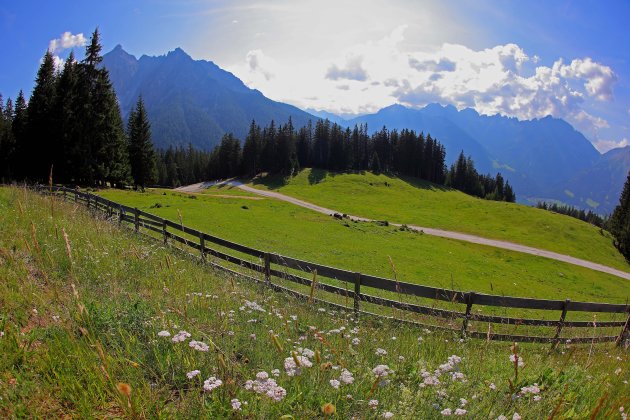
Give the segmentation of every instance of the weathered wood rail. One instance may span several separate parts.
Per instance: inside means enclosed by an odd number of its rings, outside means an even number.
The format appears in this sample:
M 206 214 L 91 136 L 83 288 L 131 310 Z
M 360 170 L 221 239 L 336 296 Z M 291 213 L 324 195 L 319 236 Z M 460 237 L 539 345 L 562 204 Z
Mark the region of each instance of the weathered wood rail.
M 431 325 L 431 327 L 459 332 L 462 336 L 490 340 L 550 343 L 555 346 L 558 342 L 569 340 L 574 343 L 616 342 L 618 346 L 629 339 L 630 305 L 592 302 L 574 302 L 570 300 L 551 300 L 494 295 L 472 292 L 465 292 L 402 282 L 337 268 L 267 252 L 232 242 L 186 226 L 93 194 L 64 187 L 37 186 L 37 190 L 43 193 L 52 193 L 71 201 L 84 204 L 90 209 L 98 210 L 120 223 L 129 223 L 137 233 L 144 229 L 161 236 L 165 244 L 174 241 L 199 251 L 202 262 L 211 256 L 259 273 L 262 277 L 262 283 L 274 289 L 302 299 L 312 300 L 308 295 L 273 282 L 273 277 L 308 287 L 313 286 L 311 280 L 292 273 L 303 272 L 343 282 L 347 287 L 341 287 L 323 282 L 316 282 L 315 289 L 343 296 L 347 301 L 352 299 L 352 307 L 317 298 L 316 301 L 361 314 L 385 316 L 361 309 L 363 302 L 422 315 L 451 320 L 461 319 L 461 328 Z M 522 325 L 555 328 L 554 336 L 504 334 L 469 330 L 471 321 L 518 326 Z M 472 312 L 473 305 L 479 306 L 528 309 L 559 312 L 558 320 L 533 319 L 480 314 Z M 462 312 L 409 303 L 364 293 L 362 287 L 408 296 L 464 305 L 466 310 Z M 623 319 L 610 321 L 566 321 L 568 311 L 617 314 Z M 618 327 L 620 333 L 613 335 L 585 336 L 563 336 L 562 332 L 569 328 L 589 328 Z M 257 263 L 208 247 L 209 243 L 259 259 Z M 220 266 L 233 273 L 260 281 L 252 276 Z M 174 231 L 189 235 L 192 239 L 177 235 Z M 404 320 L 417 324 L 423 325 L 414 321 Z

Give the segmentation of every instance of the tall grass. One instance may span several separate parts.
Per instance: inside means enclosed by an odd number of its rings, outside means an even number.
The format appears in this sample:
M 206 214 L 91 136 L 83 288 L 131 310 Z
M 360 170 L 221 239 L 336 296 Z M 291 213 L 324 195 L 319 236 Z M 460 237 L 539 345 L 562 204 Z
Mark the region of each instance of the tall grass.
M 485 342 L 378 321 L 299 302 L 261 287 L 210 269 L 106 221 L 96 220 L 80 206 L 56 201 L 53 220 L 48 200 L 18 188 L 1 188 L 0 197 L 0 416 L 6 418 L 31 417 L 57 418 L 61 417 L 274 418 L 383 418 L 440 418 L 450 413 L 475 418 L 513 417 L 516 412 L 524 418 L 620 417 L 620 408 L 629 404 L 627 352 L 611 344 L 580 347 L 564 344 L 551 351 L 545 346 Z

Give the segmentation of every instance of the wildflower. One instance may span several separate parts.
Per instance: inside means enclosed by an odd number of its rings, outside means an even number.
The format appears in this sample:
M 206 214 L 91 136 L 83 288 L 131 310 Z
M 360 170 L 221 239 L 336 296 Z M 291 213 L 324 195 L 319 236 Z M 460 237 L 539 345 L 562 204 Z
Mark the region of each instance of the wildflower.
M 461 407 L 463 407 L 469 402 L 466 399 L 462 398 L 460 398 L 460 403 Z
M 467 414 L 467 410 L 461 408 L 457 408 L 454 413 L 457 416 L 462 416 Z
M 405 360 L 405 357 L 401 355 L 401 356 L 398 357 L 398 359 L 401 363 L 402 362 Z
M 383 356 L 387 355 L 387 351 L 381 348 L 377 348 L 376 352 L 374 353 L 378 356 Z
M 185 331 L 179 331 L 174 337 L 173 335 L 172 341 L 173 343 L 177 343 L 182 342 L 186 340 L 191 337 L 191 334 Z
M 288 376 L 295 376 L 300 375 L 301 371 L 301 367 L 305 367 L 308 368 L 312 367 L 312 363 L 307 357 L 299 355 L 294 354 L 293 357 L 289 357 L 284 359 L 284 367 L 286 372 Z
M 391 339 L 392 341 L 396 341 L 397 339 L 397 337 L 396 336 L 392 336 Z
M 368 402 L 368 407 L 373 410 L 376 410 L 377 406 L 378 408 L 379 401 L 375 399 L 373 399 Z
M 235 335 L 234 331 L 228 331 L 227 334 L 229 336 L 233 336 Z
M 280 370 L 278 369 L 273 369 L 271 372 L 271 373 L 274 377 L 278 377 L 280 374 Z
M 521 420 L 521 417 L 516 411 L 513 415 L 512 420 Z
M 622 369 L 621 368 L 617 368 L 614 373 L 616 374 L 614 375 L 619 375 L 622 371 Z
M 199 341 L 193 340 L 191 340 L 188 346 L 198 351 L 204 352 L 208 352 L 209 348 L 208 344 Z
M 444 416 L 450 416 L 452 414 L 452 410 L 450 408 L 446 408 L 442 410 L 441 413 Z
M 533 400 L 538 402 L 539 401 L 543 398 L 539 395 L 535 395 L 533 398 Z
M 518 367 L 523 367 L 524 365 L 523 358 L 515 354 L 513 354 L 508 357 L 513 364 L 516 363 Z
M 252 340 L 256 340 L 256 334 L 252 333 L 251 335 L 250 333 L 250 339 Z
M 263 381 L 268 379 L 269 378 L 269 374 L 267 372 L 263 371 L 256 373 L 256 378 L 259 380 Z
M 201 373 L 199 370 L 195 370 L 188 372 L 186 375 L 188 379 L 192 379 L 193 378 Z
M 203 387 L 204 391 L 209 392 L 217 388 L 223 384 L 223 382 L 215 377 L 211 377 L 204 381 L 204 383 Z
M 340 383 L 340 381 L 335 379 L 331 379 L 329 382 L 332 387 L 336 389 L 339 389 Z
M 395 415 L 391 412 L 387 411 L 388 412 L 384 412 L 381 416 L 382 418 L 389 419 L 393 417 Z
M 241 411 L 241 407 L 242 403 L 237 399 L 232 399 L 230 403 L 231 403 L 232 409 L 235 411 Z
M 165 330 L 163 330 L 159 332 L 156 334 L 160 337 L 170 337 L 171 333 Z
M 343 369 L 339 378 L 340 381 L 344 384 L 352 384 L 354 381 L 353 374 L 349 371 L 347 369 Z
M 540 392 L 540 388 L 539 388 L 537 383 L 534 383 L 533 385 L 525 387 L 522 387 L 520 393 L 521 395 L 534 394 L 539 394 Z
M 383 378 L 387 376 L 391 373 L 393 373 L 393 371 L 386 365 L 377 365 L 372 371 L 374 375 L 380 378 Z
M 496 385 L 494 383 L 490 383 L 489 388 L 492 390 L 496 390 Z
M 505 415 L 501 415 L 495 420 L 507 420 L 507 417 Z
M 360 339 L 355 337 L 356 338 L 353 338 L 351 342 L 353 344 L 351 345 L 358 346 L 360 343 Z
M 301 349 L 298 348 L 298 351 L 300 351 L 304 357 L 311 358 L 315 357 L 315 352 L 307 348 Z
M 326 416 L 329 416 L 335 414 L 336 410 L 336 407 L 331 403 L 325 403 L 321 408 L 322 413 Z

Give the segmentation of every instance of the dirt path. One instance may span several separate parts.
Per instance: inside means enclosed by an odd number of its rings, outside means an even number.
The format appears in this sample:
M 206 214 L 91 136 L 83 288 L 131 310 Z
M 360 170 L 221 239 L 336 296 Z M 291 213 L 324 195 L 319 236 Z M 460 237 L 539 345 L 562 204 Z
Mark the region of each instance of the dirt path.
M 490 239 L 463 233 L 413 225 L 406 225 L 409 229 L 420 231 L 429 235 L 458 240 L 529 254 L 552 259 L 602 272 L 626 279 L 630 281 L 630 273 L 619 270 L 611 267 L 585 260 L 554 252 L 505 241 Z M 329 215 L 342 212 L 336 210 L 330 209 L 273 191 L 261 190 L 248 186 L 237 180 L 227 180 L 219 183 L 218 182 L 194 184 L 185 188 L 198 186 L 196 190 L 190 190 L 189 192 L 197 191 L 204 188 L 214 185 L 229 185 L 251 193 L 288 202 L 317 212 Z M 370 222 L 375 220 L 358 216 L 348 215 L 351 220 Z M 402 224 L 389 222 L 389 224 L 398 227 Z

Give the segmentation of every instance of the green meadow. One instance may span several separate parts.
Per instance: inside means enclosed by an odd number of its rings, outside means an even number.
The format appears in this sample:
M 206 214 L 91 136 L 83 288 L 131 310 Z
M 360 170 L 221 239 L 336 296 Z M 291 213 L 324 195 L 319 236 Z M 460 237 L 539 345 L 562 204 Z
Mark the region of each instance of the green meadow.
M 345 213 L 374 219 L 463 232 L 488 238 L 504 240 L 548 250 L 599 263 L 630 272 L 630 266 L 613 245 L 611 236 L 607 232 L 574 218 L 518 204 L 484 200 L 414 178 L 406 177 L 399 178 L 385 175 L 376 175 L 370 172 L 356 173 L 337 173 L 316 169 L 305 169 L 293 178 L 268 177 L 254 180 L 252 185 L 259 188 L 270 189 Z
M 366 317 L 360 318 L 316 304 L 306 304 L 247 281 L 203 266 L 165 246 L 89 214 L 83 206 L 50 199 L 19 188 L 0 188 L 0 408 L 1 418 L 231 418 L 235 419 L 362 418 L 438 419 L 450 414 L 472 418 L 617 418 L 628 405 L 628 352 L 611 344 L 577 346 L 563 342 L 553 351 L 548 346 L 461 340 L 458 334 L 436 332 Z M 116 197 L 162 203 L 169 213 L 189 202 L 207 210 L 205 215 L 219 224 L 231 221 L 219 213 L 241 208 L 243 200 L 201 206 L 205 199 L 158 193 L 138 194 L 111 192 Z M 370 237 L 398 235 L 389 231 L 364 227 Z M 316 220 L 321 230 L 346 228 Z M 261 216 L 283 211 L 266 204 Z M 304 230 L 303 241 L 312 242 L 314 231 Z M 186 222 L 194 218 L 191 211 L 182 212 Z
M 589 301 L 624 302 L 629 298 L 630 287 L 627 280 L 581 267 L 530 255 L 426 235 L 389 226 L 380 226 L 375 223 L 355 223 L 337 219 L 273 199 L 252 200 L 250 196 L 240 198 L 241 192 L 231 187 L 211 188 L 204 194 L 189 194 L 166 190 L 150 190 L 144 193 L 109 189 L 97 192 L 104 197 L 176 221 L 181 217 L 184 225 L 242 244 L 275 253 L 345 269 L 391 278 L 396 274 L 398 280 L 420 284 L 504 295 Z M 215 195 L 233 195 L 228 198 Z

